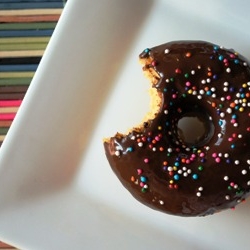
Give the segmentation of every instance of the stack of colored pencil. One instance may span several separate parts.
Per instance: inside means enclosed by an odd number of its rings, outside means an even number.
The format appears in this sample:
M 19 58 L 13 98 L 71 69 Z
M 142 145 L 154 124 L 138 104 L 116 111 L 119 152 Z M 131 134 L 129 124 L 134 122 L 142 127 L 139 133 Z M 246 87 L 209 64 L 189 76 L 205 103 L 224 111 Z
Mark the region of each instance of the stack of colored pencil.
M 46 47 L 62 11 L 64 4 L 64 0 L 0 0 L 0 147 L 22 101 L 37 68 Z

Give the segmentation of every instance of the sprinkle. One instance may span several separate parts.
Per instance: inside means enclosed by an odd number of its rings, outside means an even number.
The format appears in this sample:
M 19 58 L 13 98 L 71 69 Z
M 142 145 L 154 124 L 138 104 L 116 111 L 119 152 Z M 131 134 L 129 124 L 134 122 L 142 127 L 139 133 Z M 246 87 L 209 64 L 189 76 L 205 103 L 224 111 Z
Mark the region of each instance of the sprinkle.
M 144 161 L 144 163 L 149 163 L 149 159 L 147 158 L 145 158 Z
M 165 54 L 167 54 L 171 51 L 169 49 L 165 49 L 164 53 L 165 51 Z
M 116 150 L 115 153 L 116 156 L 120 156 L 121 154 L 122 153 L 118 150 Z
M 224 180 L 227 181 L 229 180 L 229 177 L 228 176 L 224 176 Z
M 159 200 L 159 204 L 162 205 L 164 205 L 164 201 L 163 200 Z
M 196 180 L 198 179 L 198 175 L 197 174 L 193 174 L 192 177 L 195 181 Z
M 242 171 L 242 175 L 246 175 L 247 174 L 247 170 L 243 169 Z
M 230 67 L 229 69 L 228 67 L 226 70 L 227 73 L 230 73 L 231 71 Z

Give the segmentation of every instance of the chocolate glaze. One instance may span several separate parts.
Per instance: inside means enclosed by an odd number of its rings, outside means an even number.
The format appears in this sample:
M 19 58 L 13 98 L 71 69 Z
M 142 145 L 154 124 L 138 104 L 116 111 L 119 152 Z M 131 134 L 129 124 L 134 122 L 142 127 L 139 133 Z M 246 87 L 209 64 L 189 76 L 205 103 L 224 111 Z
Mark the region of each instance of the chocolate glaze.
M 233 208 L 249 195 L 250 187 L 250 154 L 249 150 L 250 138 L 250 69 L 245 58 L 231 49 L 225 49 L 213 44 L 201 41 L 179 41 L 167 43 L 150 49 L 145 49 L 140 55 L 140 59 L 144 63 L 143 70 L 152 73 L 152 87 L 156 88 L 163 101 L 159 111 L 153 120 L 146 122 L 141 130 L 133 130 L 127 135 L 117 134 L 104 143 L 107 158 L 113 170 L 122 183 L 137 200 L 154 209 L 170 214 L 182 216 L 203 216 L 229 208 Z M 196 117 L 204 123 L 205 133 L 196 141 L 187 143 L 178 131 L 177 122 L 184 116 Z

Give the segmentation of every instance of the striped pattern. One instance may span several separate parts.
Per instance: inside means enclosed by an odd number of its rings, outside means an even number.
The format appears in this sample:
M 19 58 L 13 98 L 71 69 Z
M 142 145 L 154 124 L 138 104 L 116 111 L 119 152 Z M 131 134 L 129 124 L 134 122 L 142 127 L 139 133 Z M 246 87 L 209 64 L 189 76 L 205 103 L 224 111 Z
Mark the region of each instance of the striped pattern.
M 61 0 L 0 0 L 0 147 L 15 116 L 28 88 L 40 61 L 44 51 L 55 28 L 63 8 L 65 1 Z

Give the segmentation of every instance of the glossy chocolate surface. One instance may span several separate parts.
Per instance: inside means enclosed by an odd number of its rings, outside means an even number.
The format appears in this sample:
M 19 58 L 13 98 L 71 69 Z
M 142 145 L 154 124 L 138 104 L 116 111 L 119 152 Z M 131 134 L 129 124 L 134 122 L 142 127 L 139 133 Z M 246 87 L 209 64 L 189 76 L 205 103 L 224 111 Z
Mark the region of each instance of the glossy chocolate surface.
M 113 170 L 122 183 L 135 198 L 144 204 L 154 209 L 170 214 L 182 216 L 203 216 L 229 208 L 233 208 L 240 203 L 249 195 L 250 185 L 250 69 L 245 58 L 231 49 L 225 49 L 210 43 L 199 41 L 178 41 L 164 44 L 150 49 L 146 49 L 140 54 L 140 58 L 144 63 L 143 70 L 151 72 L 154 77 L 152 87 L 156 88 L 163 101 L 159 111 L 153 120 L 149 120 L 140 131 L 132 131 L 127 135 L 117 134 L 104 144 L 106 155 Z M 197 130 L 194 124 L 187 124 L 189 132 L 182 131 L 178 124 L 183 117 L 196 118 L 203 127 L 203 133 L 187 139 L 187 134 Z

